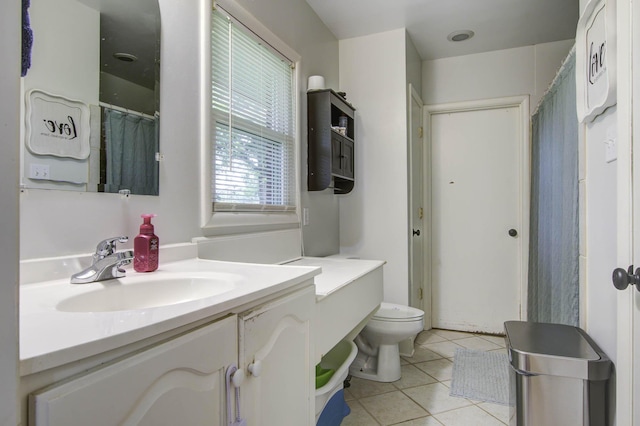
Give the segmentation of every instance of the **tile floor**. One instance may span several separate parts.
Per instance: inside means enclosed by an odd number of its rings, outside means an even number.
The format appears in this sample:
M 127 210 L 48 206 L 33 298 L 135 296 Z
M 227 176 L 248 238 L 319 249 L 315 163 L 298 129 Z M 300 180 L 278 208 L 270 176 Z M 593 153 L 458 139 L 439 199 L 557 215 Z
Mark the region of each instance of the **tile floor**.
M 410 358 L 402 358 L 402 379 L 392 383 L 381 383 L 352 377 L 351 386 L 345 390 L 345 397 L 352 413 L 343 420 L 342 426 L 365 426 L 388 425 L 423 426 L 501 426 L 508 425 L 509 408 L 505 406 L 449 396 L 449 390 L 455 349 L 461 347 L 472 349 L 492 351 L 506 351 L 503 337 L 466 333 L 435 329 L 423 332 L 416 338 L 414 355 Z

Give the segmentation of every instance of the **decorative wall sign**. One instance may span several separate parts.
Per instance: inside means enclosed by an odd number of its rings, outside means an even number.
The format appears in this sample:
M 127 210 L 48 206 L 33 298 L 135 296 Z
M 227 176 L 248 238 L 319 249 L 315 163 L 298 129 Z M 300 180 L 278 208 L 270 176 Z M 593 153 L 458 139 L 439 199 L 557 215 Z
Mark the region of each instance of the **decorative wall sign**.
M 26 146 L 33 154 L 72 158 L 82 160 L 87 159 L 90 153 L 89 132 L 89 110 L 87 105 L 81 102 L 50 94 L 35 89 L 28 92 L 26 100 Z
M 616 104 L 616 15 L 615 0 L 590 0 L 578 22 L 576 37 L 576 85 L 578 118 L 580 122 L 591 121 L 608 107 Z

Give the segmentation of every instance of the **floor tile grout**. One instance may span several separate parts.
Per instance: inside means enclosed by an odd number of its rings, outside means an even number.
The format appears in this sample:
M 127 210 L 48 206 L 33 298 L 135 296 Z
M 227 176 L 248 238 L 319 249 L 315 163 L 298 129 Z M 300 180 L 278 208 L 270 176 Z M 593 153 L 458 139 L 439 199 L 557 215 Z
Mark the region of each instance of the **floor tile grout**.
M 484 335 L 477 333 L 452 332 L 445 330 L 431 330 L 421 333 L 416 339 L 414 357 L 402 357 L 403 367 L 410 366 L 414 367 L 427 378 L 428 383 L 420 384 L 418 379 L 415 384 L 399 386 L 398 382 L 390 383 L 394 388 L 379 389 L 370 394 L 364 393 L 358 397 L 349 391 L 350 399 L 348 403 L 355 401 L 370 418 L 374 420 L 377 425 L 403 425 L 406 421 L 417 425 L 414 421 L 431 417 L 439 424 L 443 424 L 436 416 L 471 407 L 481 411 L 503 425 L 507 424 L 493 413 L 481 406 L 481 404 L 492 404 L 481 401 L 465 400 L 470 404 L 457 407 L 446 408 L 434 414 L 416 400 L 410 396 L 410 391 L 420 387 L 441 384 L 449 389 L 446 383 L 451 383 L 451 375 L 445 371 L 443 375 L 438 374 L 441 378 L 435 377 L 422 369 L 419 365 L 424 366 L 430 362 L 447 360 L 452 365 L 454 357 L 433 351 L 427 345 L 440 345 L 442 351 L 448 342 L 462 348 L 466 347 L 456 342 L 457 340 L 470 339 L 476 337 L 482 339 L 486 343 L 487 348 L 478 350 L 500 350 L 506 347 L 497 343 L 495 339 L 503 336 Z M 382 395 L 389 394 L 399 392 L 406 398 L 422 409 L 427 415 L 403 420 L 398 422 L 386 423 L 380 419 L 360 401 Z M 433 342 L 427 341 L 437 335 L 437 341 Z M 480 343 L 476 342 L 466 342 L 470 345 L 475 344 L 477 347 Z M 350 424 L 348 416 L 343 424 Z M 429 353 L 433 353 L 435 357 L 431 359 Z M 357 379 L 364 383 L 368 382 L 362 379 Z M 497 347 L 489 349 L 491 344 Z M 426 354 L 427 359 L 421 359 Z M 447 422 L 447 426 L 454 426 Z M 430 333 L 426 337 L 424 333 Z M 492 338 L 483 338 L 483 336 Z M 445 368 L 453 368 L 448 366 Z

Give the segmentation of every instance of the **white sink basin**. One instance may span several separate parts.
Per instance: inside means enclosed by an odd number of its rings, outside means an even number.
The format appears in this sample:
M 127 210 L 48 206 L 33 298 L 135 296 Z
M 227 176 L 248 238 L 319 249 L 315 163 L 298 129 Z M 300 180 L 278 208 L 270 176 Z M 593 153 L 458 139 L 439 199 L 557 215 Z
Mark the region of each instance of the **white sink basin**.
M 117 280 L 111 280 L 98 283 L 101 287 L 63 299 L 56 306 L 56 310 L 64 312 L 106 312 L 136 310 L 173 305 L 207 298 L 231 291 L 242 281 L 242 276 L 226 273 L 202 273 L 195 276 L 190 276 L 166 274 L 160 277 L 146 276 L 127 277 Z
M 319 268 L 227 262 L 190 258 L 162 263 L 160 268 L 152 273 L 138 273 L 128 268 L 124 278 L 86 284 L 70 284 L 71 266 L 75 272 L 84 268 L 90 259 L 61 258 L 48 260 L 44 264 L 24 263 L 23 267 L 29 280 L 20 285 L 20 370 L 22 375 L 29 375 L 102 353 L 206 319 L 216 319 L 233 312 L 236 308 L 255 303 L 264 298 L 306 283 L 320 273 Z

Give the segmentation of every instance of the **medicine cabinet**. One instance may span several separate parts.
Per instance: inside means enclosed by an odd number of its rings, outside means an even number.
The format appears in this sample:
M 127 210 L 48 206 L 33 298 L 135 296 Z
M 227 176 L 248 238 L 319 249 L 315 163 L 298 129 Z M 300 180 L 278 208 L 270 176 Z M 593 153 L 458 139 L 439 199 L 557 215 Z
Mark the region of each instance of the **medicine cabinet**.
M 355 108 L 341 96 L 330 89 L 309 91 L 307 94 L 308 106 L 308 191 L 319 191 L 330 187 L 333 179 L 334 194 L 348 194 L 353 188 L 355 182 L 354 161 Z

